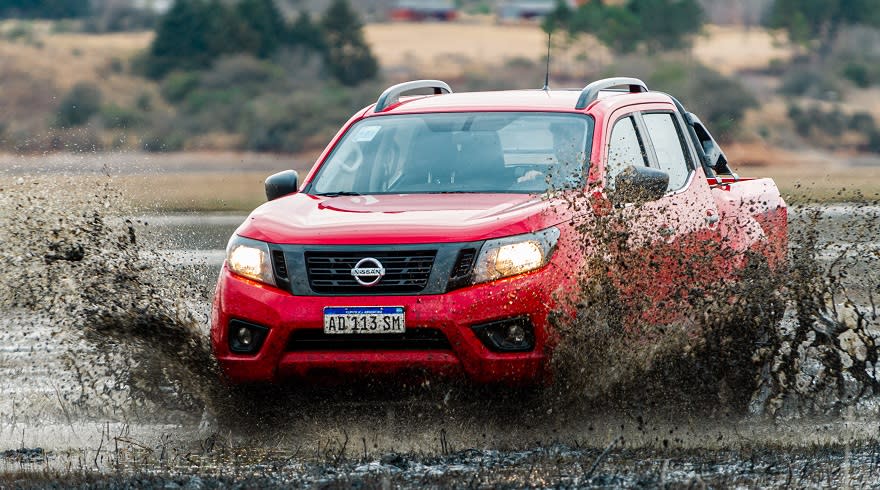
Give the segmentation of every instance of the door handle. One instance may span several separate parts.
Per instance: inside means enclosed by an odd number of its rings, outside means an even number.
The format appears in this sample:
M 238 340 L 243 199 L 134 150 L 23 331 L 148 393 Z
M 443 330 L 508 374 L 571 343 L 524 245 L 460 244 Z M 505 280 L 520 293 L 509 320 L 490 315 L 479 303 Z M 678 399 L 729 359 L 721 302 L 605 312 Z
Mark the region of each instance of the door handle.
M 705 222 L 709 225 L 714 225 L 718 223 L 721 217 L 717 214 L 710 214 L 705 218 Z
M 662 227 L 659 229 L 659 233 L 661 236 L 668 237 L 674 236 L 676 232 L 675 228 L 669 227 Z

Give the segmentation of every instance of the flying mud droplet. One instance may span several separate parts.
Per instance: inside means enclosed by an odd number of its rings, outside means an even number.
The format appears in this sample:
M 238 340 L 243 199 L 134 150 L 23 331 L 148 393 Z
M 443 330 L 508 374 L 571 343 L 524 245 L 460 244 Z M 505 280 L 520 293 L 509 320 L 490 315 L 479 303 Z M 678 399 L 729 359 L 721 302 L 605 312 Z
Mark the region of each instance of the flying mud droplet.
M 117 418 L 137 415 L 149 418 L 199 416 L 206 403 L 217 399 L 219 383 L 206 334 L 206 312 L 193 304 L 205 305 L 206 299 L 180 270 L 171 266 L 161 256 L 138 245 L 134 222 L 123 217 L 133 212 L 109 182 L 90 188 L 79 188 L 64 183 L 22 179 L 14 191 L 0 195 L 0 262 L 8 265 L 0 274 L 0 306 L 32 329 L 53 329 L 55 342 L 87 342 L 90 347 L 71 350 L 63 360 L 73 377 L 60 383 L 77 383 L 80 388 L 64 390 L 63 409 Z
M 581 241 L 587 258 L 576 301 L 565 304 L 552 319 L 559 337 L 552 361 L 556 382 L 553 399 L 599 400 L 620 406 L 660 406 L 787 418 L 846 413 L 876 414 L 880 383 L 877 343 L 880 338 L 880 321 L 873 297 L 880 291 L 880 264 L 877 238 L 880 234 L 877 204 L 865 203 L 855 206 L 795 206 L 790 211 L 790 248 L 787 260 L 772 264 L 761 250 L 735 251 L 710 241 L 673 247 L 657 246 L 657 242 L 641 242 L 628 212 L 608 208 L 580 226 Z M 674 290 L 658 290 L 671 270 L 683 282 Z M 724 271 L 724 264 L 733 264 L 732 270 Z
M 552 359 L 557 382 L 556 396 L 595 399 L 625 404 L 678 406 L 682 408 L 707 408 L 741 414 L 758 384 L 757 367 L 763 359 L 758 350 L 784 312 L 781 290 L 780 264 L 770 265 L 766 256 L 756 251 L 734 252 L 716 241 L 658 241 L 632 225 L 635 208 L 599 207 L 604 210 L 580 225 L 581 243 L 588 260 L 584 267 L 576 302 L 563 308 L 552 320 L 560 338 Z
M 591 251 L 574 301 L 566 304 L 552 318 L 559 337 L 552 361 L 554 383 L 543 400 L 555 417 L 563 417 L 563 401 L 610 400 L 626 404 L 692 406 L 741 414 L 748 407 L 753 413 L 781 417 L 837 413 L 848 407 L 871 409 L 878 394 L 880 372 L 876 344 L 880 336 L 874 298 L 878 291 L 878 207 L 865 205 L 852 213 L 827 207 L 799 208 L 792 212 L 791 252 L 785 266 L 767 263 L 760 254 L 743 253 L 734 258 L 721 248 L 701 244 L 702 255 L 684 262 L 681 249 L 658 250 L 641 244 L 626 215 L 610 208 L 578 224 L 583 246 Z M 139 239 L 132 211 L 110 183 L 91 188 L 50 185 L 42 181 L 24 181 L 0 196 L 0 261 L 9 265 L 0 272 L 0 306 L 14 318 L 40 325 L 53 324 L 61 333 L 53 342 L 88 342 L 65 359 L 71 378 L 58 380 L 75 386 L 63 394 L 70 411 L 121 418 L 133 415 L 179 421 L 182 417 L 199 418 L 205 408 L 221 415 L 237 400 L 218 375 L 207 341 L 207 294 L 183 268 L 172 266 Z M 469 402 L 439 386 L 428 390 L 445 412 L 461 413 Z M 651 289 L 665 267 L 687 278 L 686 287 L 662 291 L 662 298 Z M 286 394 L 251 400 L 251 405 L 279 405 L 270 412 L 278 414 L 301 405 Z M 715 268 L 730 259 L 739 265 L 727 275 L 719 275 Z M 332 403 L 320 402 L 311 412 L 334 409 Z
M 756 393 L 754 411 L 785 418 L 818 415 L 837 415 L 844 413 L 877 414 L 880 391 L 877 342 L 880 338 L 880 320 L 875 299 L 880 290 L 880 206 L 866 201 L 853 206 L 804 206 L 798 208 L 791 237 L 790 272 L 786 285 L 790 314 L 773 336 L 768 348 L 772 353 L 762 372 L 761 389 Z

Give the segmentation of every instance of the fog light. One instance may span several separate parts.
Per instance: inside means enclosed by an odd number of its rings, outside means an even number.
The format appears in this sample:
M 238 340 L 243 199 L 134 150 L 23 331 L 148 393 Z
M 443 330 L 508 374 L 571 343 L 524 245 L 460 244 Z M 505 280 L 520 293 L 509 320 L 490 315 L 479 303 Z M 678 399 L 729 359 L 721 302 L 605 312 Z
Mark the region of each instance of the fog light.
M 521 344 L 525 339 L 526 334 L 524 329 L 518 324 L 514 324 L 508 327 L 507 336 L 506 340 L 511 343 L 517 344 Z
M 228 335 L 230 351 L 239 354 L 256 354 L 260 349 L 269 331 L 266 327 L 238 320 L 231 320 L 229 323 Z
M 237 335 L 237 340 L 242 346 L 249 347 L 252 343 L 253 337 L 250 329 L 243 327 L 238 330 Z
M 486 347 L 493 351 L 500 352 L 523 352 L 533 350 L 535 342 L 533 325 L 529 317 L 521 316 L 472 326 L 473 331 Z

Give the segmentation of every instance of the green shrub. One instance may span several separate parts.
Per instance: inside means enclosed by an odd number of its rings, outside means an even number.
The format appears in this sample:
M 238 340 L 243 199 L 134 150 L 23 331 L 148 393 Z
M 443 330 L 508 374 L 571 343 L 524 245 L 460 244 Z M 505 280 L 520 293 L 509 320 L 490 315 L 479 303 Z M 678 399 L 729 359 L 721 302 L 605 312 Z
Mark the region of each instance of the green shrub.
M 215 89 L 209 90 L 201 89 L 195 90 L 188 95 L 181 108 L 186 114 L 195 114 L 209 110 L 218 107 L 226 107 L 241 100 L 245 99 L 244 93 L 236 87 L 230 87 L 223 89 Z
M 190 93 L 198 87 L 200 83 L 200 75 L 195 72 L 175 72 L 170 75 L 161 83 L 160 92 L 163 98 L 170 103 L 175 104 L 179 103 L 186 99 Z
M 77 84 L 63 97 L 58 110 L 58 114 L 56 120 L 56 125 L 60 127 L 71 127 L 83 125 L 95 114 L 100 110 L 101 102 L 101 93 L 99 89 L 95 84 L 87 82 L 82 82 Z
M 145 122 L 142 113 L 136 110 L 120 107 L 116 105 L 109 105 L 102 108 L 101 113 L 101 117 L 105 127 L 112 128 L 125 129 L 139 127 Z
M 3 37 L 8 40 L 13 42 L 17 41 L 32 42 L 34 38 L 33 24 L 29 22 L 16 22 L 11 25 L 11 27 L 3 32 Z
M 151 69 L 151 64 L 150 53 L 145 50 L 134 53 L 129 59 L 129 70 L 131 74 L 143 77 L 148 77 L 149 70 Z
M 844 67 L 842 71 L 842 75 L 859 87 L 866 88 L 870 86 L 872 82 L 869 69 L 867 65 L 863 63 L 853 62 L 849 62 Z
M 868 140 L 865 146 L 865 150 L 874 153 L 880 153 L 880 130 L 874 129 L 868 136 Z
M 741 122 L 749 108 L 757 107 L 757 100 L 737 79 L 726 76 L 710 68 L 696 62 L 684 63 L 677 58 L 654 62 L 651 72 L 645 79 L 651 89 L 670 93 L 680 100 L 688 110 L 698 115 L 708 126 L 715 137 L 722 141 L 729 141 L 737 134 Z
M 868 134 L 876 129 L 876 123 L 874 118 L 869 112 L 856 112 L 851 117 L 848 124 L 848 129 L 864 134 Z
M 789 72 L 783 79 L 779 91 L 782 95 L 797 96 L 806 96 L 821 99 L 836 99 L 841 92 L 838 81 L 828 72 L 823 70 L 817 70 L 806 68 L 796 68 Z
M 788 109 L 788 116 L 794 125 L 796 132 L 804 138 L 824 137 L 826 147 L 836 148 L 842 143 L 840 137 L 847 131 L 855 132 L 863 138 L 865 143 L 858 146 L 862 151 L 880 152 L 880 132 L 872 115 L 866 112 L 857 112 L 849 116 L 836 107 L 827 111 L 818 105 L 804 109 L 795 105 L 790 105 Z
M 158 17 L 154 10 L 126 5 L 116 2 L 108 2 L 95 7 L 93 14 L 86 19 L 83 26 L 83 31 L 97 33 L 153 30 L 156 26 Z
M 69 19 L 64 19 L 53 22 L 51 28 L 51 32 L 54 34 L 73 33 L 82 31 L 82 22 Z
M 244 143 L 246 149 L 258 151 L 295 152 L 325 145 L 350 115 L 352 111 L 365 105 L 375 97 L 375 87 L 369 87 L 351 90 L 336 86 L 329 86 L 322 89 L 304 90 L 289 94 L 278 94 L 261 96 L 247 104 L 238 129 L 245 137 Z
M 725 76 L 718 72 L 701 65 L 691 74 L 691 89 L 687 99 L 701 116 L 712 127 L 712 131 L 723 141 L 730 141 L 739 130 L 739 126 L 748 109 L 758 107 L 758 100 L 735 78 Z
M 183 150 L 186 136 L 179 131 L 169 126 L 160 126 L 141 137 L 140 141 L 141 147 L 144 151 L 151 152 L 170 152 Z
M 788 109 L 788 117 L 793 123 L 797 134 L 803 137 L 808 137 L 811 133 L 814 121 L 805 111 L 798 106 L 794 105 L 790 105 Z
M 108 67 L 111 72 L 115 74 L 119 74 L 123 73 L 124 69 L 124 63 L 119 57 L 114 57 L 109 60 Z
M 210 70 L 204 71 L 200 79 L 200 87 L 207 89 L 225 89 L 230 87 L 257 92 L 265 90 L 272 81 L 280 81 L 283 77 L 281 70 L 276 66 L 266 61 L 260 60 L 250 55 L 233 55 L 218 59 L 212 66 Z
M 150 112 L 153 108 L 153 102 L 152 95 L 146 92 L 142 92 L 135 100 L 135 107 L 139 110 L 143 112 Z
M 237 128 L 245 106 L 252 97 L 243 91 L 236 88 L 231 88 L 224 90 L 195 90 L 180 107 L 179 113 L 183 118 L 184 125 L 188 131 L 199 134 L 215 131 L 235 132 Z
M 836 107 L 828 112 L 819 116 L 823 130 L 827 134 L 834 137 L 840 137 L 847 128 L 850 119 L 837 107 Z

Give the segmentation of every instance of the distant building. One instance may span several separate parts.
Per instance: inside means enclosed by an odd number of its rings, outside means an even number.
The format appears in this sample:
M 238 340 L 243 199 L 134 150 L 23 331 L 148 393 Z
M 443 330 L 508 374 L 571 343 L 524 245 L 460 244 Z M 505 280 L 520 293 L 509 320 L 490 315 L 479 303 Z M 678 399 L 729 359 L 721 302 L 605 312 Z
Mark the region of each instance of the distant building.
M 509 0 L 499 2 L 497 9 L 497 14 L 500 21 L 522 20 L 521 19 L 529 20 L 543 17 L 551 12 L 556 8 L 557 0 Z M 585 0 L 566 0 L 570 7 L 575 8 L 580 4 L 585 3 Z
M 159 13 L 163 13 L 167 11 L 172 5 L 174 0 L 131 0 L 131 4 L 135 7 L 154 11 Z
M 428 19 L 433 19 L 447 21 L 454 20 L 458 14 L 455 4 L 453 0 L 398 0 L 395 6 L 390 13 L 391 20 L 406 21 L 420 21 Z

